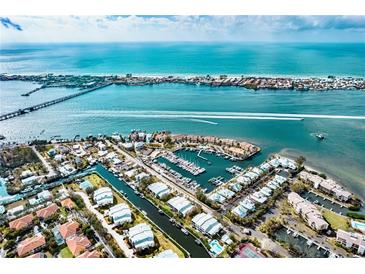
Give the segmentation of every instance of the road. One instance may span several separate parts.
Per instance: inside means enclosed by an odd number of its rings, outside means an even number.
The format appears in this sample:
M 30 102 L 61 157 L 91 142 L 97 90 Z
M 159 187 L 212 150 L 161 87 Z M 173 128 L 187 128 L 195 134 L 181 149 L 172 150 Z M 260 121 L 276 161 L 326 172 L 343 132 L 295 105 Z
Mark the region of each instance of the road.
M 103 226 L 107 231 L 114 239 L 118 245 L 122 250 L 124 252 L 125 256 L 129 258 L 134 257 L 133 252 L 124 241 L 124 237 L 113 230 L 111 225 L 108 224 L 104 218 L 104 217 L 99 211 L 94 208 L 89 199 L 88 195 L 82 192 L 76 192 L 76 194 L 80 195 L 82 198 L 88 210 L 95 214 L 98 219 L 102 224 Z
M 106 143 L 111 146 L 120 153 L 125 156 L 125 159 L 130 161 L 144 168 L 146 171 L 155 176 L 161 181 L 173 189 L 183 193 L 202 208 L 205 212 L 210 214 L 216 217 L 222 217 L 219 213 L 209 207 L 205 204 L 200 201 L 191 193 L 186 190 L 180 186 L 174 183 L 172 179 L 165 175 L 162 175 L 152 168 L 144 163 L 141 159 L 132 156 L 128 153 L 117 146 L 113 144 L 109 141 Z M 262 233 L 255 230 L 250 230 L 252 235 L 250 236 L 255 238 L 261 242 L 266 241 L 270 242 L 273 247 L 272 251 L 273 251 L 283 257 L 291 257 L 287 251 L 287 250 L 277 243 L 273 241 L 266 235 Z M 225 218 L 225 222 L 227 223 L 230 228 L 231 232 L 239 238 L 248 237 L 243 232 L 244 227 L 235 224 Z
M 41 161 L 44 166 L 44 168 L 45 166 L 48 172 L 47 176 L 50 177 L 56 176 L 57 174 L 53 168 L 46 160 L 37 150 L 35 147 L 36 146 L 33 146 L 31 147 L 34 152 Z

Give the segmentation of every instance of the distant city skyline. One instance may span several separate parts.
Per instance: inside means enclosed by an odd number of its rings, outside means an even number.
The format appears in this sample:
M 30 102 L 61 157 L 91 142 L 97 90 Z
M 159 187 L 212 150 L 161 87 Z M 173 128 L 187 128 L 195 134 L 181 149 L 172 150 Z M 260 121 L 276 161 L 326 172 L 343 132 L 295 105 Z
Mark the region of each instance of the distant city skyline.
M 159 41 L 174 42 L 182 41 L 203 42 L 337 42 L 365 42 L 365 16 L 123 16 L 114 15 L 110 16 L 0 16 L 1 43 L 51 43 L 74 42 L 155 42 Z

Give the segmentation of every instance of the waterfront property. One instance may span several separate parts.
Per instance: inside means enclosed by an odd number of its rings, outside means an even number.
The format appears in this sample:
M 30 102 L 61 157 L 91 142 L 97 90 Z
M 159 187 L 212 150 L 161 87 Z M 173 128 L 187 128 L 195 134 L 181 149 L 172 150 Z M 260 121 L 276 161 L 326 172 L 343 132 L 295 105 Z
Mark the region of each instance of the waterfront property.
M 248 243 L 247 243 L 239 246 L 238 251 L 235 257 L 238 258 L 265 258 L 252 244 Z
M 193 217 L 192 222 L 195 227 L 204 234 L 211 236 L 213 236 L 219 232 L 222 228 L 222 226 L 214 217 L 209 214 L 204 213 L 200 213 Z
M 171 193 L 171 191 L 168 186 L 160 182 L 155 182 L 157 183 L 150 184 L 148 187 L 148 188 L 154 195 L 155 196 L 160 199 Z
M 122 203 L 114 206 L 109 209 L 109 215 L 112 219 L 114 224 L 121 224 L 132 221 L 132 217 L 130 208 L 129 207 L 126 203 Z
M 113 197 L 112 190 L 108 187 L 102 187 L 94 191 L 93 198 L 97 205 L 99 206 L 103 206 L 111 204 L 113 204 Z
M 328 224 L 323 218 L 322 214 L 319 211 L 316 207 L 308 201 L 304 199 L 298 194 L 294 192 L 290 192 L 288 196 L 288 200 L 290 204 L 294 207 L 295 211 L 302 216 L 302 217 L 307 223 L 310 227 L 318 231 L 327 230 L 329 225 Z
M 341 229 L 337 231 L 336 237 L 336 241 L 347 248 L 355 250 L 357 254 L 361 255 L 365 254 L 365 235 L 358 233 L 354 233 L 345 231 Z
M 75 235 L 67 240 L 66 242 L 69 249 L 74 257 L 76 257 L 83 253 L 87 248 L 91 246 L 91 243 L 89 239 L 85 236 L 81 235 L 82 236 Z
M 154 235 L 153 233 L 150 226 L 149 225 L 145 223 L 141 223 L 129 229 L 128 234 L 129 240 L 130 242 L 137 251 L 145 249 L 156 246 L 155 245 Z
M 341 201 L 342 201 L 346 202 L 350 200 L 353 194 L 346 190 L 336 182 L 334 180 L 330 179 L 325 179 L 316 174 L 309 173 L 308 171 L 302 171 L 299 175 L 300 178 L 303 182 L 311 184 L 314 188 L 318 189 L 332 196 Z
M 154 258 L 178 258 L 178 255 L 170 249 L 168 250 L 166 250 L 156 255 Z
M 10 224 L 9 225 L 10 229 L 19 230 L 23 229 L 30 226 L 32 223 L 34 219 L 33 214 L 29 213 L 31 214 L 28 214 L 12 221 L 8 223 Z
M 182 216 L 184 217 L 194 209 L 194 207 L 192 203 L 188 200 L 182 196 L 179 196 L 172 198 L 167 202 L 169 206 L 170 206 Z

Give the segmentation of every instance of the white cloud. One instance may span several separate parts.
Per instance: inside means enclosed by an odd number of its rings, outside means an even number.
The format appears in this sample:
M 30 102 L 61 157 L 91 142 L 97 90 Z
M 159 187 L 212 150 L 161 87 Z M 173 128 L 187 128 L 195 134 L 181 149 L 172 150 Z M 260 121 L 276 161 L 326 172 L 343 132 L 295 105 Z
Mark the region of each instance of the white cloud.
M 29 16 L 15 16 L 10 18 L 12 22 L 20 25 L 23 31 L 1 26 L 1 43 L 22 42 L 91 42 L 156 41 L 290 41 L 338 41 L 365 41 L 365 16 L 228 16 L 144 16 L 116 16 L 112 17 L 104 16 L 49 16 L 45 17 Z

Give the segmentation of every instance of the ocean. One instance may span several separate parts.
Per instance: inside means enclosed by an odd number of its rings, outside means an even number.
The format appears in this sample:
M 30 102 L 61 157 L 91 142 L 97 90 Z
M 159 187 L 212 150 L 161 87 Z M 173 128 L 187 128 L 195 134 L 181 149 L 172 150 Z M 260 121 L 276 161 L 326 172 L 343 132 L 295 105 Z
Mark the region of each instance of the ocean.
M 365 200 L 365 119 L 346 119 L 342 116 L 365 116 L 365 92 L 359 91 L 299 92 L 295 91 L 271 90 L 252 91 L 241 88 L 227 87 L 219 88 L 170 84 L 162 85 L 135 87 L 111 86 L 26 115 L 0 122 L 0 133 L 6 136 L 8 141 L 25 141 L 38 136 L 44 130 L 41 137 L 61 136 L 71 138 L 75 135 L 129 133 L 131 129 L 140 129 L 149 131 L 168 130 L 172 132 L 219 136 L 246 140 L 262 147 L 262 152 L 254 158 L 253 165 L 262 161 L 273 152 L 295 157 L 301 154 L 307 158 L 307 164 L 330 174 Z M 365 46 L 357 44 L 276 44 L 269 45 L 251 44 L 155 44 L 31 45 L 3 46 L 1 50 L 0 73 L 9 73 L 116 74 L 131 73 L 141 75 L 195 74 L 264 75 L 319 76 L 336 75 L 365 77 Z M 37 83 L 15 82 L 0 82 L 0 112 L 3 113 L 68 94 L 76 90 L 56 88 L 41 90 L 28 97 L 21 97 L 20 94 L 35 88 Z M 324 133 L 327 139 L 318 142 L 314 134 L 319 132 Z M 294 118 L 293 114 L 304 117 L 303 121 Z

